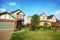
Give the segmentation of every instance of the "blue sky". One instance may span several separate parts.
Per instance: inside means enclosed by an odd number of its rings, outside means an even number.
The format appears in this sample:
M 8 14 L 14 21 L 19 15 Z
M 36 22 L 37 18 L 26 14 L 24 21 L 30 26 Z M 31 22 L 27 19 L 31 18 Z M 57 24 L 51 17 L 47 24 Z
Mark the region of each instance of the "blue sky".
M 35 14 L 41 15 L 39 14 L 46 13 L 47 15 L 51 15 L 54 14 L 58 20 L 59 18 L 60 20 L 60 0 L 0 0 L 0 9 L 3 8 L 4 8 L 10 12 L 15 10 L 18 9 L 22 10 L 25 14 L 25 20 L 26 22 L 26 18 L 29 16 L 31 16 Z

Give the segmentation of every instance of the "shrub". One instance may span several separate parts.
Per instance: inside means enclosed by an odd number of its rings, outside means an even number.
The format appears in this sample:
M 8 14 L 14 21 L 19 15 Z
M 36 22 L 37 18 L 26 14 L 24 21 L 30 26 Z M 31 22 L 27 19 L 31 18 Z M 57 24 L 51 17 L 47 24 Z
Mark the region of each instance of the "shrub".
M 50 25 L 46 22 L 44 23 L 44 27 L 42 28 L 47 29 L 51 29 Z
M 32 30 L 35 30 L 37 26 L 38 28 L 40 21 L 39 15 L 35 14 L 32 16 L 31 23 L 30 29 Z

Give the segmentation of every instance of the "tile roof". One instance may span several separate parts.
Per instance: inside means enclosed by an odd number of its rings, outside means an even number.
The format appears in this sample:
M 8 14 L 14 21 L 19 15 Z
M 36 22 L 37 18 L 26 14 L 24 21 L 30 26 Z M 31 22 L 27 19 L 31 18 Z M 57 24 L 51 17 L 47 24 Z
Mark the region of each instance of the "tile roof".
M 60 22 L 60 20 L 56 19 L 57 22 Z
M 51 19 L 54 15 L 51 15 L 47 17 L 47 19 Z

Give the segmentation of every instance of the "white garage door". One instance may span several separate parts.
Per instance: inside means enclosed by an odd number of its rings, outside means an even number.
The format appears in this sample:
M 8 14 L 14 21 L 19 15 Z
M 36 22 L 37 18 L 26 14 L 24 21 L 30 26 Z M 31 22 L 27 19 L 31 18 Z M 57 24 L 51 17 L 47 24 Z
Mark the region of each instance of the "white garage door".
M 0 22 L 0 29 L 14 29 L 14 22 Z

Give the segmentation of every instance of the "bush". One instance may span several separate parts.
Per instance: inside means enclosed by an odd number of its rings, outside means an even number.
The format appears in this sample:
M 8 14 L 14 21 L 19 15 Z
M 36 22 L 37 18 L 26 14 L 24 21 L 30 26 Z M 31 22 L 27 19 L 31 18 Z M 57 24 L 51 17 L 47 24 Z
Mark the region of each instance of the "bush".
M 30 30 L 32 30 L 32 31 L 36 29 L 36 26 L 30 26 Z
M 46 21 L 44 24 L 44 27 L 42 28 L 47 29 L 51 29 L 51 27 Z

